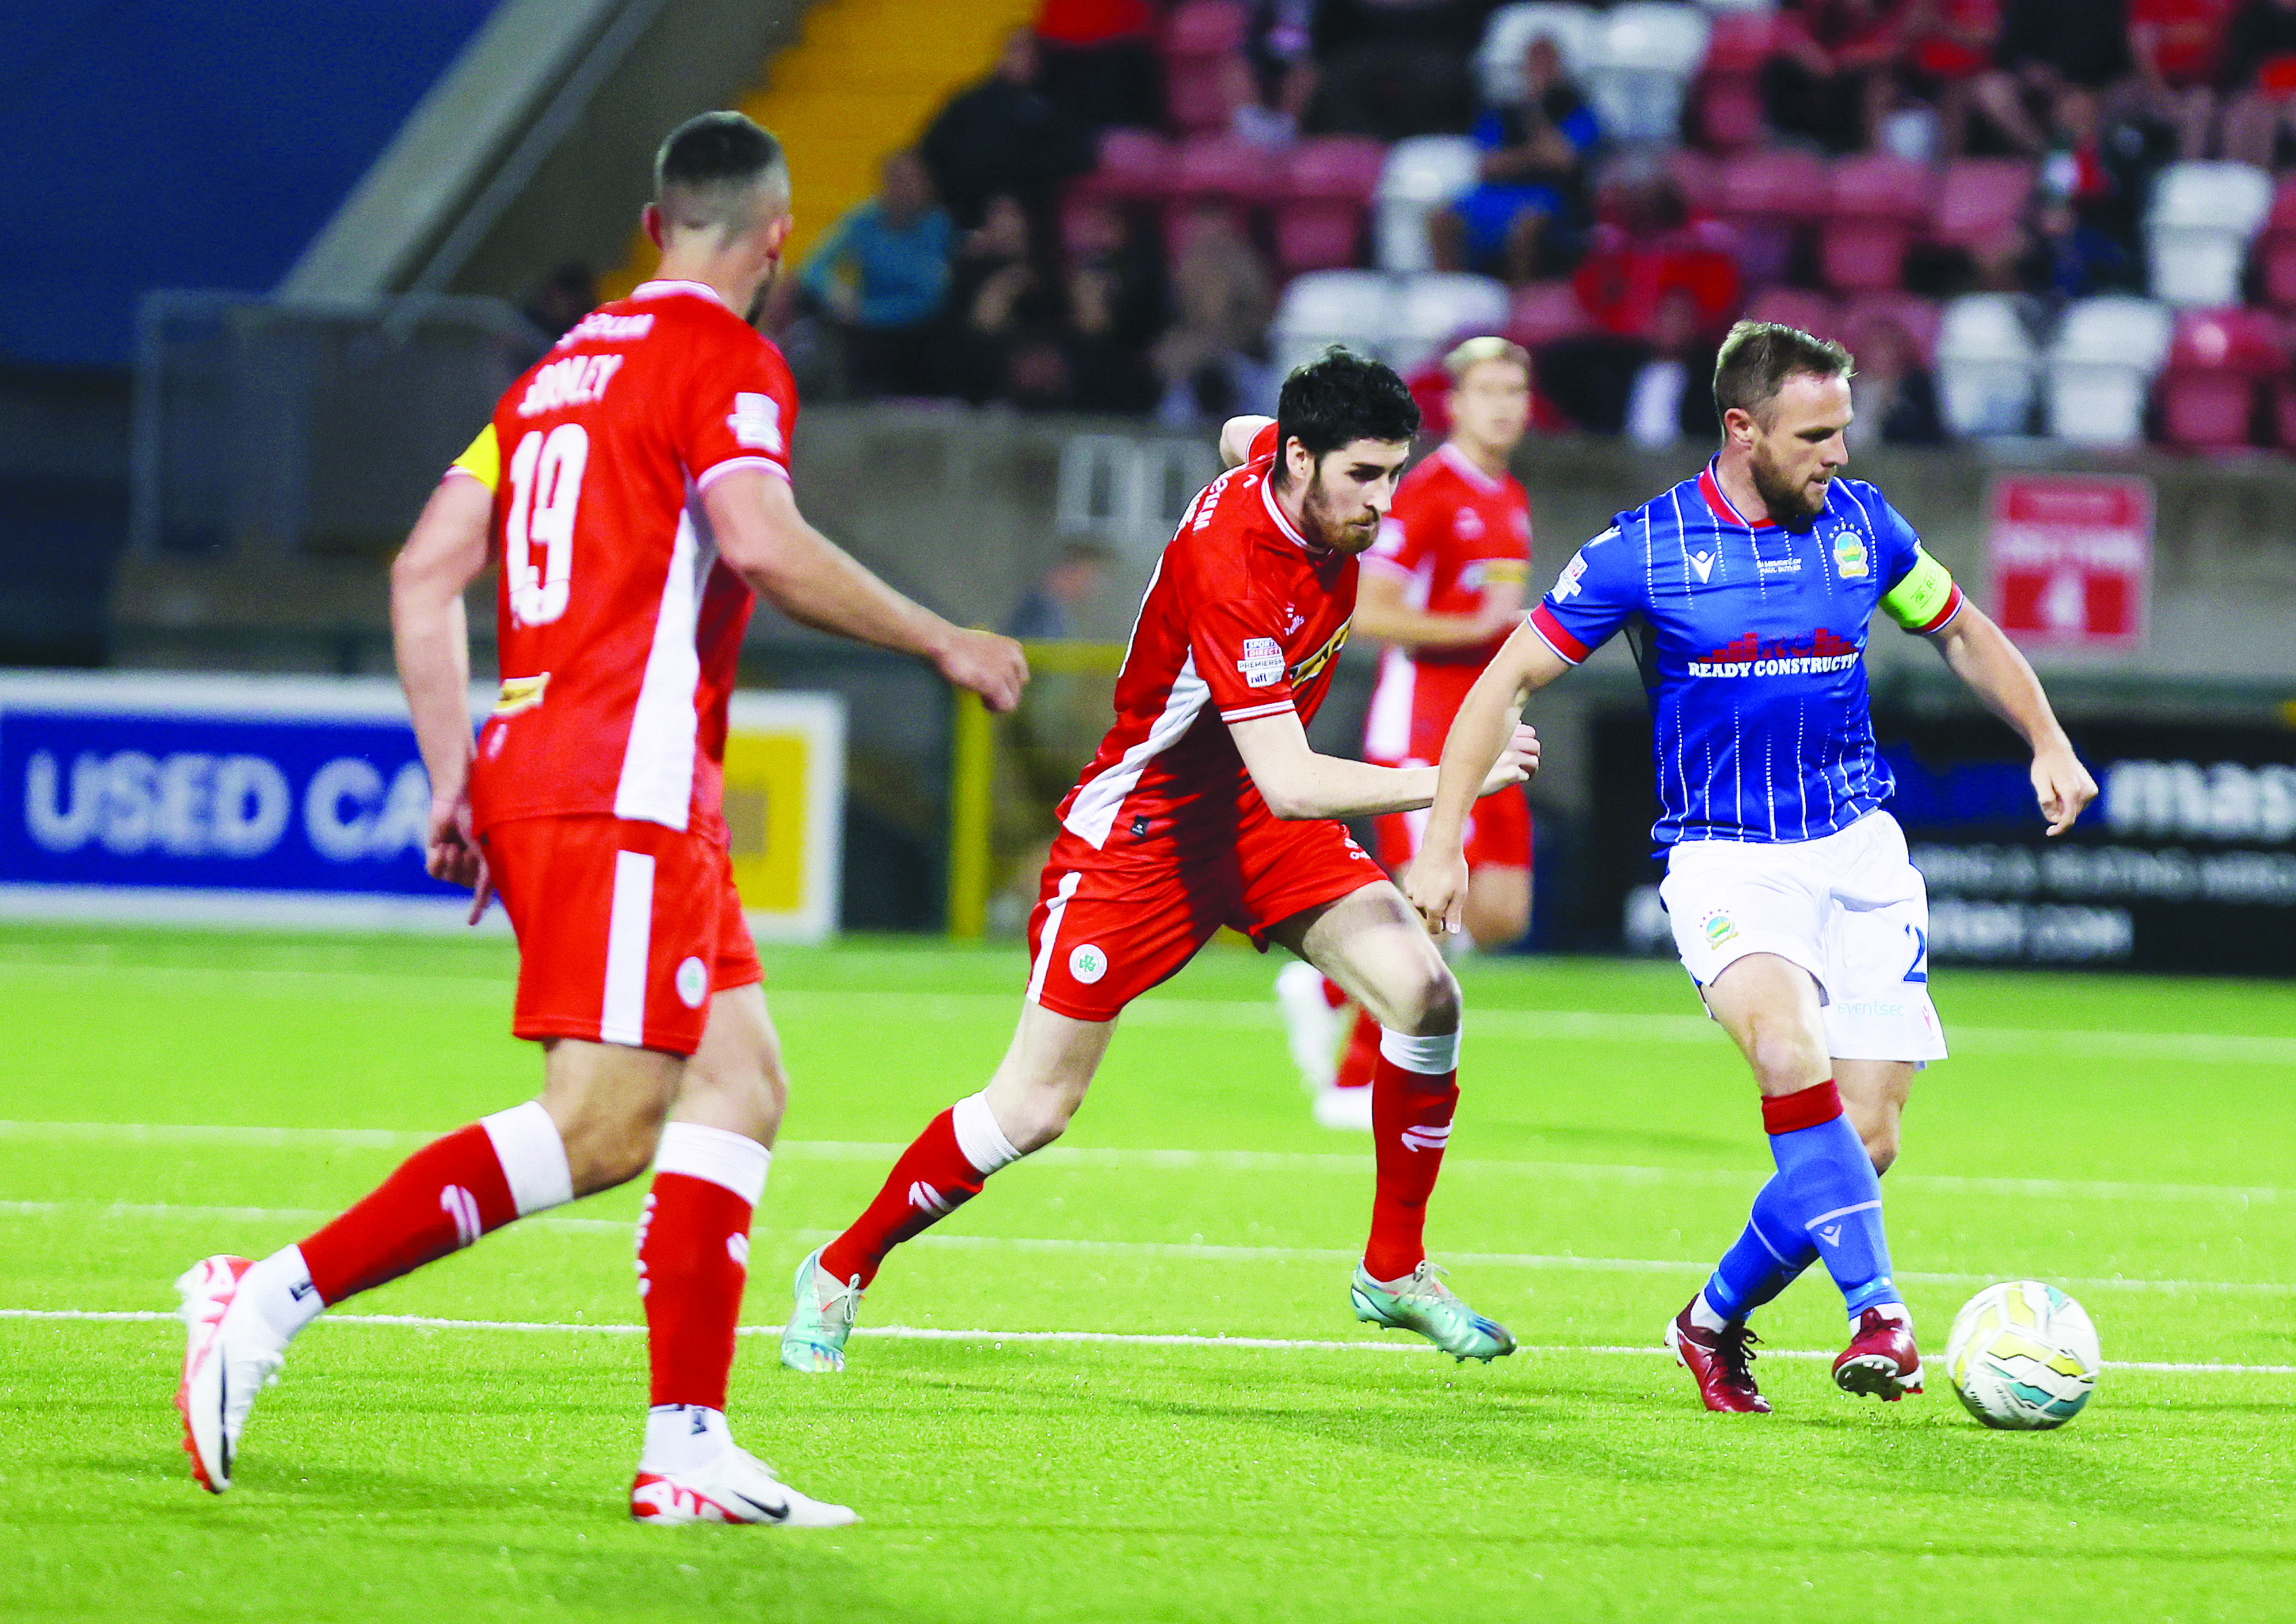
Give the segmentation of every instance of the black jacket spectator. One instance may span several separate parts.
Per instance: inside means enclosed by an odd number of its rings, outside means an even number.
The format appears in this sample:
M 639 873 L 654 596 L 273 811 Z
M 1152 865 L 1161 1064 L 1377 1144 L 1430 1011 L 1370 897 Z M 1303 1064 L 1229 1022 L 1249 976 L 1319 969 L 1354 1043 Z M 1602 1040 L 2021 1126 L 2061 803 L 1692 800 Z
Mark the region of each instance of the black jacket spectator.
M 2132 72 L 2135 65 L 2129 53 L 2126 0 L 2009 0 L 2005 8 L 1997 57 L 2002 67 L 2014 71 L 2031 64 L 2051 69 L 2064 84 L 2088 89 L 2102 89 Z
M 960 230 L 980 227 L 989 199 L 1003 193 L 1017 198 L 1036 219 L 1046 216 L 1060 182 L 1091 168 L 1094 159 L 1090 139 L 1036 88 L 1039 60 L 1034 36 L 1024 29 L 1011 35 L 996 70 L 987 79 L 954 97 L 935 119 L 918 146 L 939 195 Z

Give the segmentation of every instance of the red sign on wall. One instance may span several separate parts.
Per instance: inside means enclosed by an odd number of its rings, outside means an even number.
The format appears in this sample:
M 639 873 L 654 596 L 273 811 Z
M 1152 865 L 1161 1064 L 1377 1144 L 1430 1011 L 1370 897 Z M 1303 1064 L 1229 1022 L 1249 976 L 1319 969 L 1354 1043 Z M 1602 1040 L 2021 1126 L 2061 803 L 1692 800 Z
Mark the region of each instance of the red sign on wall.
M 2020 643 L 2046 647 L 2132 652 L 2142 645 L 2145 633 L 2153 526 L 2152 494 L 2149 480 L 2135 476 L 2046 474 L 2016 474 L 1998 477 L 1991 488 L 1989 545 L 1993 613 L 2004 628 Z

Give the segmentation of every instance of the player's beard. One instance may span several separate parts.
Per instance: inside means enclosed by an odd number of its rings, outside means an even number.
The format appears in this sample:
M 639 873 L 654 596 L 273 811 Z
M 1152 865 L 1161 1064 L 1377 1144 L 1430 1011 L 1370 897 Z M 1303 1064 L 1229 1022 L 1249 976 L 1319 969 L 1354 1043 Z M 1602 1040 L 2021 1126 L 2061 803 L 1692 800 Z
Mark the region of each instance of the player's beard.
M 1336 518 L 1333 503 L 1318 471 L 1311 479 L 1303 496 L 1301 515 L 1307 539 L 1317 545 L 1357 555 L 1368 549 L 1378 537 L 1379 516 L 1369 509 L 1354 523 L 1342 522 Z
M 1757 444 L 1749 461 L 1749 473 L 1770 520 L 1788 529 L 1801 527 L 1816 518 L 1824 506 L 1826 486 L 1820 486 L 1814 496 L 1806 484 L 1795 480 L 1781 468 L 1764 445 Z

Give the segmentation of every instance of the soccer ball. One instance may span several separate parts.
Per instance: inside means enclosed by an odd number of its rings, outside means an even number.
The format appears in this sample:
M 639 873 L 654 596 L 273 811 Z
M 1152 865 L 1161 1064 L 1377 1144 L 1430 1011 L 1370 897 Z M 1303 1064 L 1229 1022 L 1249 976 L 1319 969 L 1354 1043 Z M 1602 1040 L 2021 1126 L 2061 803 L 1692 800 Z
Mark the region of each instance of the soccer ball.
M 2099 1339 L 2089 1316 L 2079 1303 L 2054 1286 L 2030 1280 L 1991 1284 L 1967 1301 L 1954 1322 L 1944 1357 L 1954 1390 L 1970 1412 L 1987 1427 L 2012 1430 L 2047 1430 L 2061 1426 L 2080 1411 L 2091 1397 L 2101 1366 Z

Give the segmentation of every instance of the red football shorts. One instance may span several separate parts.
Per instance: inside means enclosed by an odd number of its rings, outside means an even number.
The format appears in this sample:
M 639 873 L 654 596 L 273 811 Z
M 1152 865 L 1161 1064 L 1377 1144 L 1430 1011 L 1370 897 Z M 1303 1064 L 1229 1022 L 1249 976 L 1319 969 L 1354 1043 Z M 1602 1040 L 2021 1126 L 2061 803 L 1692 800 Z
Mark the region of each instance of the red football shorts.
M 1529 868 L 1532 864 L 1532 830 L 1527 799 L 1519 786 L 1500 791 L 1474 803 L 1465 831 L 1464 852 L 1471 872 L 1486 868 Z M 1390 874 L 1401 875 L 1419 849 L 1430 814 L 1426 810 L 1381 816 L 1374 820 L 1374 834 L 1380 861 Z
M 1341 898 L 1384 878 L 1367 855 L 1335 821 L 1279 821 L 1263 808 L 1245 815 L 1232 841 L 1197 858 L 1176 857 L 1162 840 L 1156 853 L 1118 849 L 1126 837 L 1117 833 L 1103 852 L 1063 830 L 1052 848 L 1029 931 L 1031 965 L 1027 997 L 1053 1012 L 1083 1021 L 1111 1021 L 1132 999 L 1177 973 L 1219 928 L 1227 924 L 1248 934 L 1263 952 L 1267 930 L 1294 915 Z
M 734 888 L 727 849 L 715 838 L 601 814 L 520 818 L 493 825 L 480 835 L 492 877 L 518 937 L 521 962 L 512 1029 L 521 1038 L 572 1038 L 691 1055 L 701 1043 L 712 993 L 760 981 L 763 973 Z

